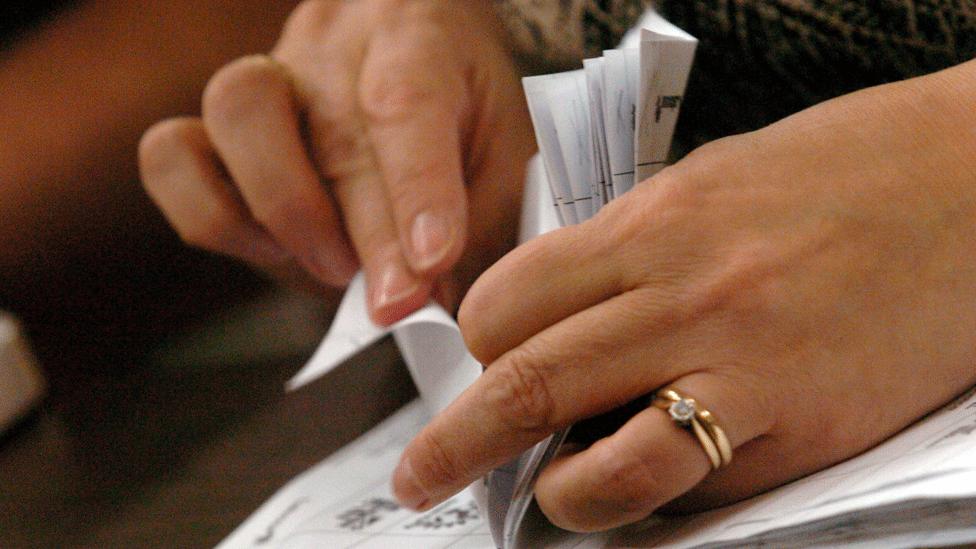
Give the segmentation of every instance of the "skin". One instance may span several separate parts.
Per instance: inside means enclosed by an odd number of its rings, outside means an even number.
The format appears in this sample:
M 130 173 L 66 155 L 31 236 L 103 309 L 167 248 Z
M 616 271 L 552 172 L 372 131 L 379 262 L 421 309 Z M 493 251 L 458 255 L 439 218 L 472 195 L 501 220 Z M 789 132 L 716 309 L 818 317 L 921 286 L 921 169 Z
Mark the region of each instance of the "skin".
M 147 131 L 140 146 L 140 165 L 145 188 L 183 239 L 192 245 L 237 257 L 285 276 L 318 285 L 345 286 L 360 265 L 365 273 L 370 314 L 378 324 L 392 324 L 435 297 L 453 311 L 458 297 L 484 268 L 513 246 L 525 162 L 534 151 L 534 141 L 513 64 L 502 45 L 502 32 L 490 6 L 478 1 L 406 0 L 364 0 L 353 2 L 309 0 L 295 9 L 271 55 L 240 58 L 215 73 L 203 94 L 203 117 L 165 120 Z
M 485 374 L 408 445 L 392 481 L 400 501 L 414 509 L 428 509 L 554 431 L 672 384 L 715 414 L 736 450 L 730 467 L 713 472 L 697 440 L 658 409 L 646 408 L 609 436 L 552 462 L 538 480 L 535 497 L 553 523 L 573 531 L 597 531 L 635 521 L 668 504 L 671 510 L 698 510 L 738 500 L 820 469 L 869 449 L 976 382 L 976 125 L 971 105 L 976 67 L 972 62 L 932 75 L 862 91 L 815 106 L 761 130 L 708 144 L 610 204 L 593 220 L 539 237 L 507 255 L 475 282 L 460 308 L 459 321 L 469 349 L 488 368 Z

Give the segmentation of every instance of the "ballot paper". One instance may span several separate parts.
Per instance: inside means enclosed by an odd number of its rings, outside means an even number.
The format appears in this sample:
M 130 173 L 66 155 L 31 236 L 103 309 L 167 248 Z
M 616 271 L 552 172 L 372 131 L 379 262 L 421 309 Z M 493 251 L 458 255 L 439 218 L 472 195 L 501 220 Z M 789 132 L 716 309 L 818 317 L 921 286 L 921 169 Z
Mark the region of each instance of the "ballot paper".
M 558 530 L 545 522 L 536 509 L 532 509 L 517 540 L 506 547 L 577 549 L 640 547 L 818 547 L 891 548 L 951 545 L 976 542 L 976 390 L 969 393 L 878 447 L 848 461 L 765 494 L 722 509 L 682 518 L 651 518 L 639 524 L 599 534 L 581 535 Z M 288 483 L 218 546 L 222 548 L 412 548 L 495 549 L 489 516 L 496 510 L 482 506 L 469 488 L 425 513 L 414 513 L 399 506 L 390 492 L 389 479 L 406 444 L 431 419 L 428 407 L 418 398 L 355 441 Z
M 223 543 L 222 547 L 502 547 L 677 547 L 762 545 L 797 546 L 840 544 L 868 547 L 902 547 L 976 541 L 976 397 L 970 394 L 888 442 L 852 460 L 734 506 L 678 520 L 653 517 L 640 524 L 600 534 L 577 536 L 549 525 L 533 501 L 534 481 L 565 438 L 566 431 L 555 433 L 440 506 L 419 515 L 400 508 L 390 493 L 389 479 L 405 444 L 435 415 L 481 375 L 481 365 L 467 352 L 454 319 L 434 303 L 387 329 L 369 322 L 362 276 L 357 276 L 349 287 L 326 338 L 305 367 L 287 385 L 291 390 L 317 379 L 366 346 L 392 332 L 421 397 L 354 442 L 286 485 Z M 582 70 L 524 79 L 524 87 L 541 153 L 529 164 L 520 231 L 520 242 L 591 217 L 610 200 L 621 197 L 638 181 L 655 173 L 665 164 L 697 41 L 651 12 L 618 48 L 585 63 Z
M 465 491 L 424 513 L 417 513 L 401 508 L 394 499 L 389 487 L 389 477 L 404 447 L 429 419 L 430 415 L 422 400 L 418 399 L 407 405 L 367 433 L 290 482 L 219 546 L 225 548 L 297 548 L 301 547 L 339 549 L 350 547 L 383 549 L 400 548 L 432 549 L 444 547 L 465 548 L 494 548 L 490 532 L 470 491 Z
M 654 175 L 666 165 L 674 131 L 697 45 L 697 40 L 681 29 L 671 24 L 653 12 L 649 12 L 643 23 L 639 36 L 639 79 L 636 85 L 634 160 L 637 181 L 642 181 Z

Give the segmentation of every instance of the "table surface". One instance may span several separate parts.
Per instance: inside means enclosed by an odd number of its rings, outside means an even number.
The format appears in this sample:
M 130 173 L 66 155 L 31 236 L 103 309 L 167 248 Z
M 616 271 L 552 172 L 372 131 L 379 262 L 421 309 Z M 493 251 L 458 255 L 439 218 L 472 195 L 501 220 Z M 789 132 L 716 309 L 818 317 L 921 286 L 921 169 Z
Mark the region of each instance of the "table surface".
M 323 459 L 414 397 L 415 391 L 392 340 L 388 338 L 312 384 L 292 393 L 283 392 L 283 382 L 302 366 L 303 355 L 271 363 L 227 366 L 219 369 L 147 368 L 136 365 L 122 376 L 96 377 L 80 382 L 70 398 L 50 399 L 34 414 L 0 439 L 0 547 L 53 547 L 142 546 L 211 547 L 225 537 L 289 479 Z

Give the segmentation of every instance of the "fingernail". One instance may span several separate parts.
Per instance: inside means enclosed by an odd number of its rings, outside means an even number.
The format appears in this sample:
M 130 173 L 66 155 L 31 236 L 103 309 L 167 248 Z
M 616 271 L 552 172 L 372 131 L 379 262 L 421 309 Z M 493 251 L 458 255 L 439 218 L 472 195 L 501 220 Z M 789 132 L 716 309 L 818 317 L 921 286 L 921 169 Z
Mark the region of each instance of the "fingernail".
M 411 230 L 411 238 L 413 261 L 415 267 L 421 270 L 429 268 L 441 261 L 448 251 L 453 240 L 453 233 L 452 228 L 444 217 L 428 210 L 419 214 L 414 220 Z
M 401 505 L 415 511 L 423 511 L 429 504 L 429 498 L 420 487 L 412 466 L 408 459 L 403 459 L 398 466 L 393 475 L 393 487 L 395 496 Z
M 383 309 L 402 300 L 416 291 L 419 286 L 419 282 L 403 269 L 394 264 L 386 266 L 373 293 L 374 297 L 373 301 L 374 309 Z

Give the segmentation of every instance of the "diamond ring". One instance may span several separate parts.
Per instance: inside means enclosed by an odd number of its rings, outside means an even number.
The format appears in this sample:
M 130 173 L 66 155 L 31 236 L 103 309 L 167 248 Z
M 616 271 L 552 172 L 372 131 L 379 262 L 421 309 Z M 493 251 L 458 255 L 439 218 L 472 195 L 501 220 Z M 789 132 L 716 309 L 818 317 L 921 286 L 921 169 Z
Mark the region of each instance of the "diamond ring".
M 732 450 L 731 443 L 713 415 L 707 410 L 699 406 L 695 399 L 683 396 L 671 387 L 659 390 L 654 396 L 651 403 L 654 407 L 667 411 L 672 420 L 678 425 L 693 432 L 709 459 L 714 470 L 727 466 L 732 460 Z

